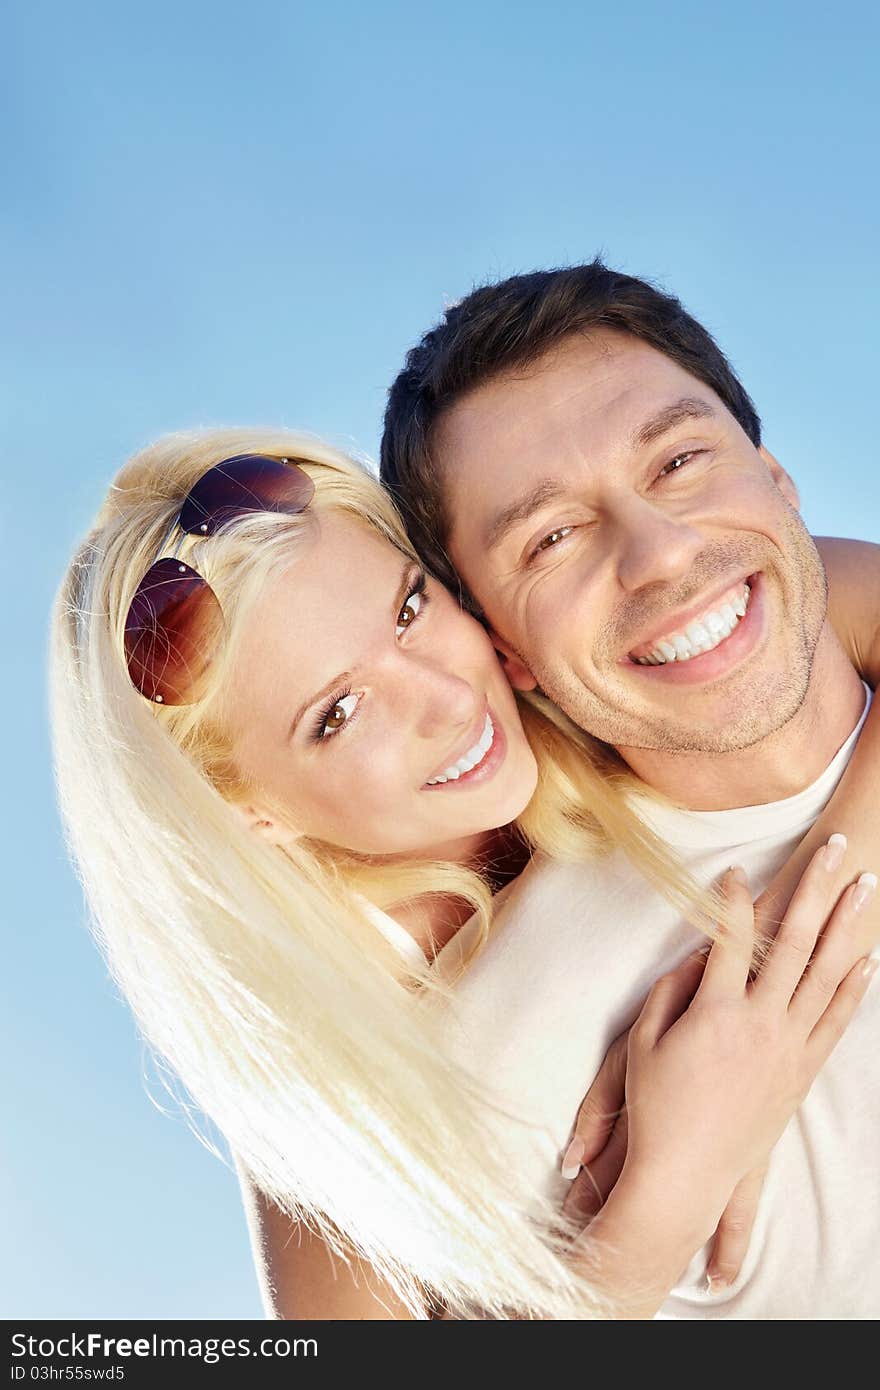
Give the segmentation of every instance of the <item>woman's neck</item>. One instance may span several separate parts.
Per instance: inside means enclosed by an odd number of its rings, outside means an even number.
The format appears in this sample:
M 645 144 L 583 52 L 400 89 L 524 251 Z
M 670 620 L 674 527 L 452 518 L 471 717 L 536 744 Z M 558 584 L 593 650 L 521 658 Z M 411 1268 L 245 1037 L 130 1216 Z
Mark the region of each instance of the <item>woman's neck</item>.
M 507 826 L 430 850 L 431 856 L 459 864 L 481 874 L 489 883 L 493 894 L 520 874 L 530 856 L 529 850 L 514 826 Z M 395 919 L 411 934 L 430 960 L 442 949 L 473 914 L 473 906 L 458 896 L 437 894 L 426 894 L 416 899 L 394 905 L 390 910 Z

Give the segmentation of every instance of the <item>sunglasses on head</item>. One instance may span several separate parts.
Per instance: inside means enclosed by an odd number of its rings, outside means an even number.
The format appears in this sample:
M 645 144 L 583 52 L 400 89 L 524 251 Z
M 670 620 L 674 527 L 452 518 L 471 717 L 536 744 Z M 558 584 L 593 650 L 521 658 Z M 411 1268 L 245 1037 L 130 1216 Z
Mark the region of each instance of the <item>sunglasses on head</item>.
M 168 705 L 185 705 L 198 698 L 199 689 L 222 636 L 224 617 L 212 588 L 197 572 L 176 557 L 162 554 L 178 527 L 181 532 L 178 551 L 186 535 L 211 536 L 228 520 L 242 515 L 265 511 L 292 514 L 305 510 L 314 495 L 314 483 L 296 462 L 257 454 L 243 454 L 222 460 L 204 473 L 188 491 L 173 525 L 162 542 L 159 555 L 138 585 L 126 616 L 124 642 L 128 671 L 135 688 L 149 700 Z

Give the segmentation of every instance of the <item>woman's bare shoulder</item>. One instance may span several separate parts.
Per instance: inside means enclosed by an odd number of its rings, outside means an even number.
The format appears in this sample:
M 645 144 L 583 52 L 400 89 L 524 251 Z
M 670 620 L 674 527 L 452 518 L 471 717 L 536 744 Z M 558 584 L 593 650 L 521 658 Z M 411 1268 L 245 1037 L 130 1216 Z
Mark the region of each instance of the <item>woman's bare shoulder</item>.
M 299 1222 L 293 1221 L 255 1185 L 241 1165 L 236 1163 L 258 1282 L 266 1316 L 278 1319 L 352 1320 L 412 1320 L 412 1314 L 373 1269 L 352 1253 L 347 1260 L 332 1251 L 326 1241 Z

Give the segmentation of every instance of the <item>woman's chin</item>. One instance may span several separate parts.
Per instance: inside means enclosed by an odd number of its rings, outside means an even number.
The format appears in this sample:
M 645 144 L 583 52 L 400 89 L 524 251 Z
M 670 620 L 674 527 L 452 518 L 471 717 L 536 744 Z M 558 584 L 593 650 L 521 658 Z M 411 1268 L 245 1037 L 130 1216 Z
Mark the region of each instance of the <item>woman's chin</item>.
M 537 788 L 538 767 L 530 747 L 523 739 L 523 746 L 510 750 L 503 774 L 494 784 L 475 785 L 470 791 L 451 782 L 423 792 L 438 813 L 424 819 L 420 831 L 416 829 L 415 817 L 402 810 L 395 817 L 396 824 L 408 826 L 406 842 L 379 832 L 374 839 L 345 844 L 333 834 L 308 837 L 332 851 L 390 863 L 421 858 L 467 858 L 472 851 L 469 842 L 502 829 L 515 821 L 528 806 Z

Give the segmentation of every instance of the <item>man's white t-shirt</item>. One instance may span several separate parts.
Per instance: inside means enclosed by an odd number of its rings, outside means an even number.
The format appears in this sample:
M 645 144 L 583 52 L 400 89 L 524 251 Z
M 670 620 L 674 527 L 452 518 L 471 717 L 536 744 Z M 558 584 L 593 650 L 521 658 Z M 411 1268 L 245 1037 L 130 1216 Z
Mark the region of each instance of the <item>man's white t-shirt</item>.
M 528 1122 L 495 1119 L 499 1145 L 544 1194 L 561 1199 L 566 1187 L 558 1170 L 579 1106 L 613 1039 L 634 1020 L 652 983 L 704 940 L 635 870 L 621 852 L 589 864 L 563 865 L 537 857 L 501 897 L 490 939 L 455 986 L 447 1033 L 453 1054 L 495 1087 L 505 1106 Z M 874 987 L 774 1150 L 746 1260 L 736 1284 L 719 1296 L 706 1293 L 706 1250 L 698 1255 L 657 1316 L 672 1319 L 870 1319 L 880 1316 L 880 989 Z M 651 804 L 651 823 L 697 878 L 708 883 L 736 862 L 745 866 L 754 897 L 765 888 L 824 808 L 847 765 L 867 710 L 820 779 L 797 795 L 774 803 L 714 812 L 689 812 Z M 467 948 L 467 925 L 438 956 L 435 969 L 448 971 Z

